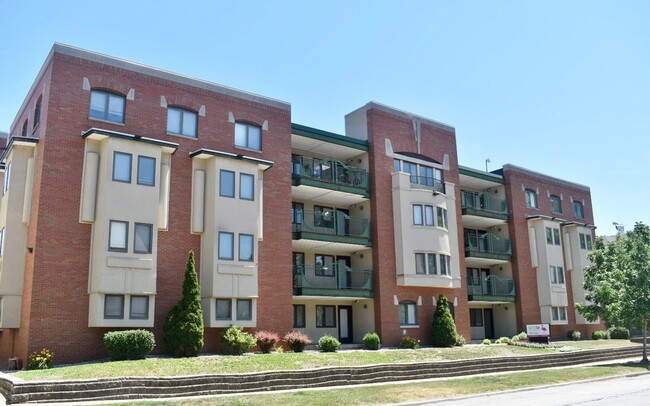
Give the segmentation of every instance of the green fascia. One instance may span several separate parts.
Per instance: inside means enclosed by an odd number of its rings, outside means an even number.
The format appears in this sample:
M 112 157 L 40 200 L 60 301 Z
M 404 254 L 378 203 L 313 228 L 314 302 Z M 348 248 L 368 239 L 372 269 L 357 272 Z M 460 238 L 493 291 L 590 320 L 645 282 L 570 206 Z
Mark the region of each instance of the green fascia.
M 515 303 L 515 296 L 505 295 L 468 295 L 468 301 L 476 301 L 499 302 L 504 302 Z
M 490 259 L 501 260 L 509 261 L 511 258 L 511 254 L 505 253 L 489 253 L 476 250 L 468 249 L 466 247 L 465 253 L 465 257 L 470 257 Z
M 297 135 L 335 144 L 364 151 L 368 151 L 368 142 L 366 141 L 337 134 L 317 129 L 294 123 L 292 123 L 291 126 L 292 133 Z
M 293 176 L 292 179 L 292 186 L 298 186 L 302 185 L 326 189 L 330 190 L 343 192 L 361 195 L 369 199 L 370 195 L 368 188 L 363 187 L 359 187 L 344 185 L 337 184 L 318 180 L 306 177 Z
M 294 240 L 298 240 L 302 239 L 320 241 L 341 243 L 348 244 L 364 245 L 371 248 L 371 242 L 369 238 L 361 236 L 344 236 L 328 234 L 323 234 L 315 233 L 307 231 L 300 231 L 298 232 L 293 232 L 292 236 Z
M 372 298 L 373 294 L 372 290 L 344 289 L 331 289 L 313 288 L 303 287 L 301 288 L 294 288 L 292 293 L 296 296 L 316 296 L 339 297 L 357 297 Z
M 462 215 L 470 215 L 489 218 L 497 219 L 506 221 L 508 218 L 508 213 L 497 213 L 490 211 L 483 210 L 471 208 L 462 208 Z
M 476 178 L 488 181 L 497 183 L 504 184 L 504 180 L 502 176 L 494 173 L 486 172 L 471 168 L 459 165 L 459 174 L 469 176 Z

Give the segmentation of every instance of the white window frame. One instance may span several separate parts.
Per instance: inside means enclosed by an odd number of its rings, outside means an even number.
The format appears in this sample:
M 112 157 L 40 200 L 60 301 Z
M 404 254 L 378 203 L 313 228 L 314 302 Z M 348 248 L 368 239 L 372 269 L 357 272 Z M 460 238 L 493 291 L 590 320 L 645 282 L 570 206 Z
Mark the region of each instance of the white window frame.
M 447 211 L 445 208 L 441 207 L 437 207 L 437 226 L 446 230 L 448 230 L 448 224 Z

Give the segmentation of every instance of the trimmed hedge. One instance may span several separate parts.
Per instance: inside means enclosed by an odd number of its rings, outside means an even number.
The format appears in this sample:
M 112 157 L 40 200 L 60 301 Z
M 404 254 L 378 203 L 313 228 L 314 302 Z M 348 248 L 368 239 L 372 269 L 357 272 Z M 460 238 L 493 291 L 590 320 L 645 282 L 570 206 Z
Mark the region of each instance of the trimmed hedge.
M 326 334 L 319 339 L 318 345 L 319 349 L 323 352 L 336 352 L 340 348 L 341 344 L 339 340 L 332 336 Z
M 368 350 L 377 350 L 379 349 L 381 345 L 380 338 L 378 334 L 374 332 L 370 332 L 372 333 L 366 333 L 363 338 L 364 348 Z
M 112 360 L 116 361 L 123 360 L 131 360 L 144 359 L 146 355 L 150 353 L 155 346 L 155 339 L 152 332 L 145 330 L 137 329 L 139 330 L 112 331 L 106 333 L 103 337 L 103 343 Z
M 629 339 L 630 337 L 630 332 L 627 328 L 623 327 L 611 327 L 608 331 L 609 335 L 611 339 Z

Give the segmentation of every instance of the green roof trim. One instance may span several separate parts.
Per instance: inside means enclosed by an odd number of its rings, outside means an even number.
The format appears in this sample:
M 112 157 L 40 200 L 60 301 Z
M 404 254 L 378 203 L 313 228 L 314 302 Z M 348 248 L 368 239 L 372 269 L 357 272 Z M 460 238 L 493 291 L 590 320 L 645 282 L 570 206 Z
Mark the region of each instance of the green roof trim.
M 292 134 L 294 134 L 318 140 L 356 149 L 363 151 L 368 151 L 368 143 L 367 141 L 333 133 L 294 123 L 292 123 L 291 126 Z
M 469 176 L 476 178 L 501 184 L 504 184 L 503 176 L 493 173 L 482 171 L 475 169 L 459 165 L 459 174 Z

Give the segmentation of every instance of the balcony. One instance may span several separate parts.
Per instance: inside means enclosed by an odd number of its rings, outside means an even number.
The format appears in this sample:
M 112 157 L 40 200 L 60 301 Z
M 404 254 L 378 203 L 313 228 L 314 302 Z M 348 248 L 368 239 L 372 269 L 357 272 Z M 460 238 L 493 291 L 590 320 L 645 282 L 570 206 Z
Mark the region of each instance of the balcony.
M 340 205 L 350 205 L 359 203 L 369 198 L 369 178 L 368 173 L 365 169 L 356 168 L 332 158 L 324 159 L 313 158 L 294 154 L 292 158 L 292 195 L 303 200 L 318 200 L 322 202 L 333 203 Z M 323 189 L 332 192 L 326 194 Z
M 294 273 L 293 294 L 299 296 L 330 296 L 339 297 L 373 297 L 372 284 L 372 271 L 355 269 L 350 268 L 343 264 L 334 263 L 325 267 L 305 266 L 294 266 Z
M 508 206 L 506 201 L 501 199 L 495 198 L 490 192 L 480 192 L 480 193 L 462 190 L 461 193 L 461 199 L 463 222 L 465 225 L 473 228 L 487 228 L 506 223 L 508 218 Z
M 430 177 L 419 176 L 415 175 L 409 175 L 411 185 L 411 189 L 425 189 L 442 194 L 445 194 L 445 184 L 441 180 Z
M 494 275 L 488 275 L 490 276 L 479 278 L 472 278 L 471 275 L 468 279 L 468 300 L 476 302 L 488 302 L 513 303 L 515 300 L 515 292 L 514 281 L 509 279 L 502 279 Z
M 508 262 L 511 258 L 511 241 L 507 239 L 501 239 L 490 233 L 479 234 L 473 230 L 465 230 L 465 250 L 466 264 L 472 266 L 488 266 Z
M 294 219 L 292 239 L 304 242 L 295 244 L 294 247 L 309 249 L 320 248 L 326 246 L 323 242 L 333 244 L 348 250 L 357 250 L 366 248 L 371 246 L 370 235 L 370 223 L 369 219 L 351 217 L 342 211 L 335 209 L 334 210 L 314 211 L 300 210 L 294 213 Z M 330 249 L 336 249 L 336 247 L 327 247 Z

